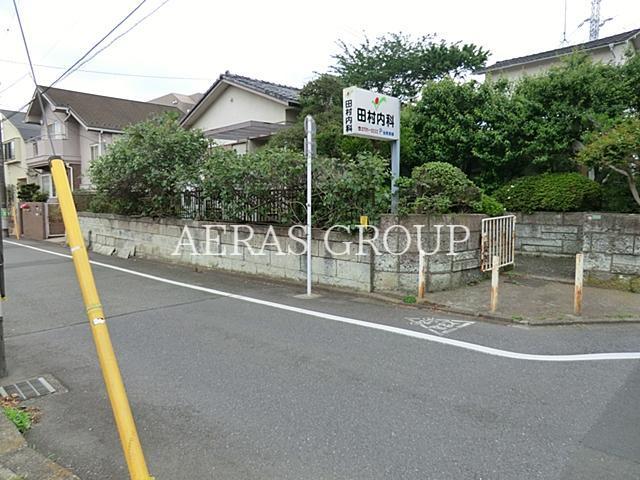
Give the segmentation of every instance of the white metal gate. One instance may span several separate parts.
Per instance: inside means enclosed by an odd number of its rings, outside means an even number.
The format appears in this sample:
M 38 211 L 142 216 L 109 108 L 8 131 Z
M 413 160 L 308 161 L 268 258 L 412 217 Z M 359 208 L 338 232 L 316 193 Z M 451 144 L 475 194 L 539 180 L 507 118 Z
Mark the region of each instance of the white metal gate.
M 508 215 L 505 216 L 482 219 L 481 256 L 481 270 L 486 271 L 491 270 L 494 256 L 498 256 L 500 260 L 498 267 L 509 265 L 514 263 L 515 248 L 515 223 L 516 219 L 515 215 Z

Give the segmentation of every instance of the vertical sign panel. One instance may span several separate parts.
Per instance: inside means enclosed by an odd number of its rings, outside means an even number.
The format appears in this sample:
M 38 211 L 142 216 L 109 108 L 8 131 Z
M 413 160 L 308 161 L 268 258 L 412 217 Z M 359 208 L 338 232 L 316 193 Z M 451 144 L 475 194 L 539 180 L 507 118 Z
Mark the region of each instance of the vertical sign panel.
M 343 133 L 347 135 L 389 141 L 399 140 L 400 132 L 400 102 L 398 98 L 385 95 L 355 87 L 348 87 L 343 90 Z

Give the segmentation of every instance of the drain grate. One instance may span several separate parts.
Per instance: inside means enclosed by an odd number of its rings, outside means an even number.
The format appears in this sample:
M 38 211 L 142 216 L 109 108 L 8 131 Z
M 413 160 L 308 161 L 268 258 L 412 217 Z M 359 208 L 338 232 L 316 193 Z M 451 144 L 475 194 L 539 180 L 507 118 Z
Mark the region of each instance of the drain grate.
M 53 393 L 57 390 L 43 377 L 38 377 L 3 386 L 0 387 L 0 397 L 7 397 L 16 396 L 23 400 L 34 398 Z

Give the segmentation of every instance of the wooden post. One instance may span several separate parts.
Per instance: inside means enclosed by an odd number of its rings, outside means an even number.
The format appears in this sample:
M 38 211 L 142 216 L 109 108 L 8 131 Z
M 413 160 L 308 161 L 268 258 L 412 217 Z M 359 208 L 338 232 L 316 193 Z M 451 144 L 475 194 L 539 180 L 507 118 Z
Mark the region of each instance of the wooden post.
M 424 298 L 425 292 L 425 287 L 426 281 L 424 267 L 425 269 L 424 260 L 424 254 L 421 252 L 419 252 L 419 262 L 418 269 L 419 267 L 418 278 L 418 298 Z
M 576 256 L 575 278 L 574 299 L 574 315 L 581 315 L 582 309 L 583 287 L 583 254 L 579 252 Z
M 499 271 L 500 260 L 500 256 L 493 256 L 492 263 L 491 288 L 491 301 L 490 310 L 492 313 L 496 311 L 498 302 Z

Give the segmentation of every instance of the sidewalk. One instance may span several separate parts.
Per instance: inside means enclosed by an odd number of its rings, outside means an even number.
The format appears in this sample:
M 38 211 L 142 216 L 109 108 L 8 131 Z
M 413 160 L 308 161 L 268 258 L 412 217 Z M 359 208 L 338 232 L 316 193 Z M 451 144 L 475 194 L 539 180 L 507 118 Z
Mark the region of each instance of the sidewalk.
M 582 316 L 573 315 L 574 286 L 570 283 L 516 275 L 507 274 L 500 275 L 498 308 L 495 313 L 489 312 L 490 292 L 490 281 L 486 280 L 474 285 L 463 287 L 452 291 L 425 293 L 424 302 L 446 311 L 487 317 L 512 322 L 535 325 L 586 323 L 640 322 L 640 294 L 630 292 L 590 287 L 584 287 Z
M 10 420 L 0 410 L 0 480 L 79 480 L 77 476 L 37 452 L 28 446 L 24 438 Z

